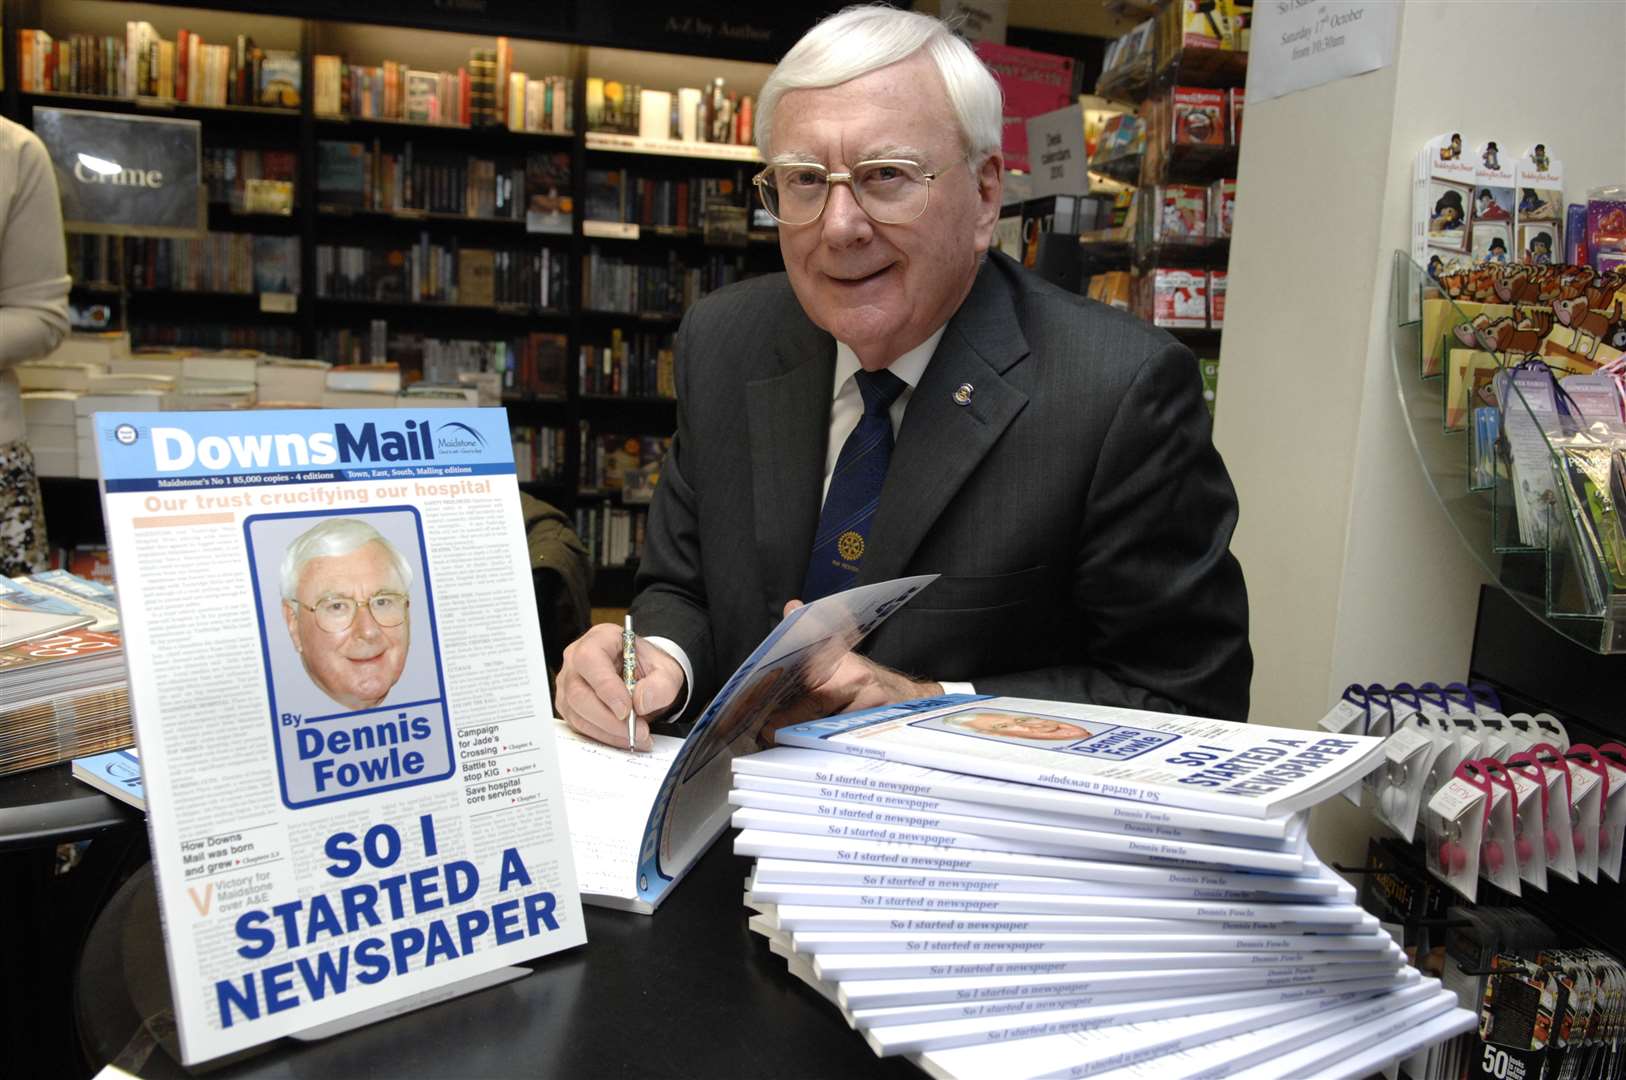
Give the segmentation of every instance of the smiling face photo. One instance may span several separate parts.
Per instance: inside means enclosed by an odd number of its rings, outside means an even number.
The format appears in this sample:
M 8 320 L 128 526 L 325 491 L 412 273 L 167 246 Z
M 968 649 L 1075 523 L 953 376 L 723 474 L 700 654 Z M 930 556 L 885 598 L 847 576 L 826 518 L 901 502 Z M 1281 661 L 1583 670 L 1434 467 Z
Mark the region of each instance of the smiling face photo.
M 1092 732 L 1072 722 L 1046 717 L 1008 713 L 987 712 L 970 714 L 949 719 L 949 723 L 978 733 L 1033 741 L 1070 741 L 1092 737 Z
M 408 618 L 412 573 L 404 558 L 369 524 L 354 518 L 338 518 L 322 522 L 299 536 L 289 547 L 282 564 L 283 614 L 291 642 L 313 684 L 335 702 L 349 710 L 371 709 L 383 701 L 402 674 L 410 646 L 411 627 Z

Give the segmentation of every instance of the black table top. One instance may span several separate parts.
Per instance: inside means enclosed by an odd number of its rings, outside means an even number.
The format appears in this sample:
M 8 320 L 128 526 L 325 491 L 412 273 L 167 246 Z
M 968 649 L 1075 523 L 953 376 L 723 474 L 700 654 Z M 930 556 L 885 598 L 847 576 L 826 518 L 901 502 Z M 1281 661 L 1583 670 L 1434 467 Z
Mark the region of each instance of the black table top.
M 84 837 L 105 829 L 144 820 L 140 812 L 73 778 L 70 764 L 65 763 L 0 778 L 0 853 L 54 844 Z
M 528 977 L 316 1043 L 279 1042 L 258 1055 L 209 1073 L 219 1078 L 420 1077 L 920 1077 L 918 1070 L 900 1059 L 878 1059 L 834 1007 L 793 977 L 760 937 L 750 932 L 741 898 L 750 860 L 734 856 L 729 832 L 695 867 L 654 917 L 586 907 L 587 946 L 535 962 Z M 109 1062 L 132 1041 L 142 1016 L 152 1016 L 168 1003 L 163 952 L 149 867 L 130 880 L 105 910 L 85 947 L 77 993 L 82 1039 L 94 1066 Z M 185 1071 L 161 1048 L 136 1070 L 144 1078 L 185 1077 Z

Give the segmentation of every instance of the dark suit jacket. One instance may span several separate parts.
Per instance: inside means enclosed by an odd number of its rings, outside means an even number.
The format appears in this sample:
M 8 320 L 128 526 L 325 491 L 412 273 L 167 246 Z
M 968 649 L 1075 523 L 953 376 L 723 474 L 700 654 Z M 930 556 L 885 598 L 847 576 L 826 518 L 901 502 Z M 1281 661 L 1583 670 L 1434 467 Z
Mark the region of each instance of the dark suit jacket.
M 1136 318 L 1055 288 L 995 252 L 949 325 L 904 414 L 857 584 L 928 572 L 943 575 L 869 637 L 862 650 L 882 664 L 925 678 L 972 681 L 979 691 L 1246 719 L 1252 665 L 1242 571 L 1227 550 L 1237 515 L 1235 493 L 1212 441 L 1196 363 L 1188 349 Z M 782 274 L 752 279 L 713 294 L 692 308 L 677 335 L 678 427 L 652 506 L 634 610 L 640 634 L 667 636 L 685 647 L 695 668 L 691 718 L 776 623 L 803 580 L 819 515 L 834 368 L 834 338 L 811 324 Z M 962 383 L 973 387 L 968 406 L 952 400 Z

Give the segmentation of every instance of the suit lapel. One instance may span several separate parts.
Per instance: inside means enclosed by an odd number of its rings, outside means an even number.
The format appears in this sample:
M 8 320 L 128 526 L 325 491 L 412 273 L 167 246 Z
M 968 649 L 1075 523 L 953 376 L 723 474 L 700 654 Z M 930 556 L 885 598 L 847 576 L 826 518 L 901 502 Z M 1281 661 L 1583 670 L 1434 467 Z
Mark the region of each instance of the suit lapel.
M 1003 379 L 1003 373 L 1028 354 L 1007 275 L 995 263 L 1004 256 L 994 255 L 984 264 L 971 293 L 951 321 L 905 411 L 877 513 L 867 543 L 868 550 L 858 583 L 865 584 L 900 576 L 940 514 L 1029 399 Z M 956 390 L 966 383 L 972 387 L 969 404 L 959 406 L 954 399 Z
M 756 547 L 767 604 L 775 621 L 785 600 L 799 596 L 820 511 L 820 488 L 826 450 L 835 360 L 834 341 L 805 318 L 798 307 L 795 327 L 776 348 L 780 374 L 746 384 L 746 395 Z

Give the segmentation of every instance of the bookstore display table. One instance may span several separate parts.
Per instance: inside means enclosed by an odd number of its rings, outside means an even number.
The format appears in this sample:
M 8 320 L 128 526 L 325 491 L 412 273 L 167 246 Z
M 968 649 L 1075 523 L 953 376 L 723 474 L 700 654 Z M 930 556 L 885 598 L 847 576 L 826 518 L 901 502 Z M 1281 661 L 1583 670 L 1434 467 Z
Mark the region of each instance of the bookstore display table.
M 741 898 L 750 860 L 732 855 L 732 832 L 717 842 L 654 917 L 587 907 L 587 946 L 538 961 L 529 977 L 312 1044 L 285 1041 L 209 1075 L 222 1078 L 361 1076 L 582 1076 L 919 1077 L 919 1071 L 900 1059 L 878 1060 L 834 1008 L 792 977 L 763 940 L 748 931 Z M 84 1055 L 95 1068 L 126 1054 L 120 1063 L 147 1078 L 185 1076 L 185 1070 L 161 1047 L 139 1062 L 150 1041 L 141 1030 L 141 1019 L 169 1009 L 168 986 L 150 867 L 127 882 L 99 918 L 83 953 L 76 996 Z

